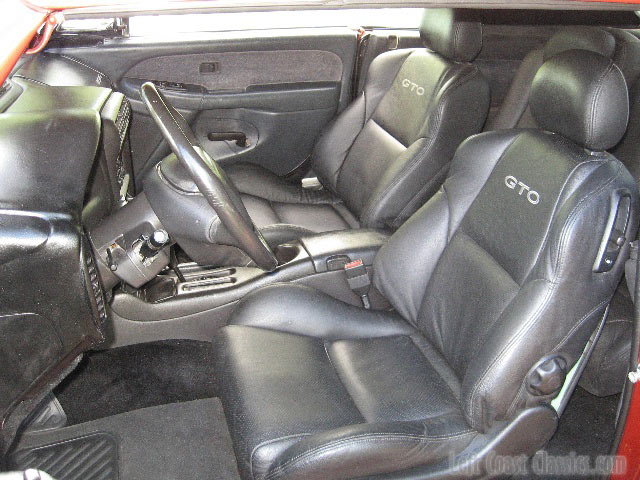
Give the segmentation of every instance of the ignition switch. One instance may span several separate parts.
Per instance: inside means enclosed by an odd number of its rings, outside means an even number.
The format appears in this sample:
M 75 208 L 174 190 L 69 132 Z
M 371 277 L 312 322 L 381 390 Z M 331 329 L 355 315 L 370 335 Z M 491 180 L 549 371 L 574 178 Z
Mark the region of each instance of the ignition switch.
M 149 237 L 145 239 L 140 249 L 140 254 L 143 259 L 147 259 L 155 256 L 163 248 L 169 243 L 169 234 L 164 230 L 160 229 L 154 231 Z

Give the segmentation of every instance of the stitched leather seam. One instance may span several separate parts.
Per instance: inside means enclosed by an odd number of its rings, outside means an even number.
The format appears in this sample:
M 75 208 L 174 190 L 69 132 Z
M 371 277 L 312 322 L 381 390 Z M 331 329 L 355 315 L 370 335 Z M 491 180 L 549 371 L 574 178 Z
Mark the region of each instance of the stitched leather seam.
M 478 434 L 475 430 L 470 429 L 450 434 L 444 435 L 424 436 L 408 434 L 392 433 L 371 433 L 356 435 L 324 444 L 301 453 L 293 457 L 277 467 L 266 476 L 264 480 L 271 480 L 283 472 L 289 467 L 298 461 L 337 447 L 354 442 L 382 441 L 411 441 L 423 443 L 429 443 L 436 442 L 440 440 L 446 440 L 460 438 L 473 434 Z
M 428 152 L 436 141 L 436 137 L 426 138 L 427 143 L 418 153 L 415 157 L 404 166 L 396 177 L 377 198 L 369 199 L 367 201 L 368 206 L 363 215 L 361 216 L 363 225 L 369 225 L 371 220 L 367 217 L 373 216 L 373 211 L 381 201 L 385 198 L 389 191 L 395 187 L 411 173 L 426 157 Z
M 259 449 L 263 447 L 280 441 L 298 437 L 303 437 L 313 435 L 310 433 L 304 432 L 306 433 L 287 435 L 264 441 L 255 446 L 252 450 L 250 457 L 250 461 L 249 463 L 251 478 L 255 478 L 253 469 L 254 459 L 255 454 Z
M 565 336 L 549 353 L 553 353 L 557 351 L 560 347 L 588 318 L 596 311 L 604 305 L 608 303 L 611 300 L 606 300 L 595 307 L 582 317 L 570 330 Z M 526 376 L 525 376 L 518 391 L 508 409 L 506 416 L 508 417 L 513 414 L 518 401 L 523 392 L 526 387 Z
M 634 322 L 630 319 L 624 319 L 620 318 L 622 319 L 608 320 L 607 320 L 606 324 L 608 325 L 620 323 L 626 323 L 633 324 Z
M 610 302 L 610 297 L 597 305 L 590 311 L 581 318 L 570 330 L 561 341 L 559 341 L 555 347 L 550 351 L 553 353 L 559 350 L 564 344 L 584 323 L 590 317 L 601 308 L 606 305 Z
M 600 77 L 597 82 L 597 87 L 594 93 L 591 103 L 591 109 L 589 123 L 589 128 L 587 140 L 589 145 L 590 145 L 594 137 L 596 128 L 595 124 L 597 113 L 597 102 L 601 93 L 603 89 L 604 83 L 604 79 L 612 72 L 614 67 L 614 63 L 612 61 L 609 66 L 603 73 Z
M 457 61 L 458 55 L 458 47 L 460 28 L 460 23 L 454 20 L 454 31 L 453 52 L 453 59 Z
M 13 78 L 17 78 L 43 86 L 50 86 L 44 82 L 28 77 L 24 76 L 20 74 L 16 74 L 11 77 Z
M 110 79 L 106 74 L 95 68 L 73 57 L 68 56 L 60 53 L 60 57 L 64 58 L 71 61 L 83 66 L 97 73 L 106 78 L 109 82 L 110 83 L 112 83 Z
M 480 385 L 484 380 L 487 373 L 511 346 L 512 343 L 520 339 L 522 335 L 518 332 L 515 336 L 489 365 L 485 370 L 476 384 L 473 389 L 470 400 L 471 406 L 471 413 L 473 418 L 475 412 L 475 396 Z M 585 199 L 589 198 L 589 194 L 597 192 L 597 189 L 592 192 L 587 193 L 578 203 L 569 215 L 561 233 L 558 251 L 556 255 L 555 264 L 558 264 L 558 259 L 564 243 L 565 234 L 568 230 L 567 225 L 573 225 L 572 220 L 572 216 Z M 541 309 L 545 307 L 550 294 L 555 288 L 557 286 L 555 282 L 559 276 L 559 268 L 550 282 L 552 287 L 545 296 L 541 305 L 532 316 L 530 321 L 537 321 L 536 316 L 540 313 Z M 528 330 L 530 325 L 528 323 L 523 326 L 523 328 Z M 540 280 L 549 281 L 544 279 Z
M 284 223 L 282 219 L 278 213 L 275 209 L 271 200 L 267 199 L 264 200 L 268 203 L 269 208 L 270 208 L 274 215 L 278 220 L 278 223 Z
M 398 228 L 406 216 L 416 208 L 416 203 L 419 203 L 423 193 L 439 183 L 442 179 L 442 175 L 445 175 L 451 164 L 451 161 L 445 163 L 439 171 L 433 176 L 431 180 L 424 185 L 413 197 L 395 218 L 391 223 L 391 227 Z
M 365 82 L 365 86 L 363 89 L 364 105 L 363 109 L 364 117 L 362 124 L 362 128 L 354 138 L 344 158 L 335 175 L 336 183 L 336 190 L 338 189 L 338 185 L 341 174 L 344 167 L 347 162 L 348 156 L 356 141 L 362 132 L 366 123 L 370 120 L 372 121 L 395 139 L 395 138 L 373 119 L 373 116 L 380 103 L 384 97 L 392 87 L 400 71 L 411 56 L 413 54 L 419 50 L 417 49 L 412 49 L 400 64 L 393 77 L 390 84 L 386 88 L 385 94 L 381 95 L 370 115 L 368 113 L 368 104 L 366 98 L 367 82 Z M 401 143 L 396 139 L 400 144 Z
M 544 238 L 532 264 L 532 270 L 539 260 L 542 253 L 548 244 L 549 238 L 553 224 L 553 219 L 557 211 L 559 205 L 570 179 L 573 177 L 577 170 L 593 163 L 602 163 L 602 161 L 594 159 L 580 162 L 580 158 L 575 160 L 579 163 L 573 167 L 571 171 L 568 174 L 556 198 L 550 217 L 551 221 L 547 225 Z M 531 274 L 531 269 L 527 275 Z
M 414 52 L 419 49 L 412 49 L 402 61 L 398 67 L 389 84 L 386 86 L 385 93 L 381 95 L 379 100 L 375 107 L 371 113 L 371 115 L 367 116 L 367 108 L 366 97 L 365 100 L 364 110 L 365 116 L 365 120 L 362 125 L 368 121 L 375 112 L 380 102 L 392 87 L 400 71 L 405 64 Z M 367 85 L 365 82 L 365 87 L 363 90 L 363 94 L 366 89 Z M 369 78 L 366 79 L 369 80 Z
M 276 230 L 285 228 L 303 233 L 316 233 L 306 228 L 291 224 L 283 223 L 279 223 L 277 224 L 273 224 L 269 225 L 259 228 L 259 230 L 264 231 Z
M 547 292 L 546 292 L 542 302 L 531 317 L 516 333 L 494 358 L 485 369 L 479 379 L 474 386 L 469 401 L 471 408 L 471 412 L 472 422 L 476 415 L 476 397 L 481 387 L 484 387 L 484 383 L 487 375 L 492 368 L 499 362 L 515 343 L 516 343 L 528 332 L 531 327 L 538 319 L 542 312 L 546 307 L 557 285 L 553 283 L 549 283 Z
M 328 351 L 328 347 L 327 343 L 329 342 L 324 341 L 323 344 L 324 349 L 328 360 L 334 370 L 337 374 L 337 371 L 335 367 Z M 339 379 L 339 375 L 337 375 L 338 377 Z
M 609 186 L 619 175 L 621 169 L 621 165 L 619 162 L 617 170 L 606 182 L 585 195 L 576 205 L 567 218 L 567 222 L 564 225 L 556 255 L 555 263 L 558 264 L 560 255 L 569 232 L 569 227 L 572 227 L 574 222 L 576 221 L 577 215 L 586 201 L 599 193 Z
M 443 382 L 449 390 L 454 398 L 459 401 L 459 395 L 453 389 L 448 381 L 440 374 L 439 370 L 429 359 L 424 353 L 422 349 L 414 339 L 412 335 L 408 335 L 414 345 L 418 350 L 421 354 L 425 360 L 433 369 L 438 375 Z M 455 376 L 455 373 L 451 373 Z
M 486 376 L 490 370 L 506 353 L 511 347 L 514 344 L 522 338 L 537 321 L 542 312 L 546 307 L 552 294 L 558 286 L 557 281 L 561 276 L 564 265 L 565 258 L 560 259 L 560 255 L 564 248 L 564 244 L 568 235 L 585 203 L 589 199 L 596 195 L 604 189 L 617 178 L 620 171 L 620 166 L 618 166 L 618 171 L 606 182 L 585 195 L 573 208 L 568 216 L 561 233 L 555 260 L 555 264 L 558 265 L 554 277 L 550 282 L 551 287 L 547 292 L 541 304 L 529 321 L 524 324 L 518 332 L 499 353 L 484 371 L 475 385 L 472 391 L 469 402 L 471 407 L 471 412 L 472 420 L 475 416 L 476 410 L 476 396 L 481 386 L 484 387 Z

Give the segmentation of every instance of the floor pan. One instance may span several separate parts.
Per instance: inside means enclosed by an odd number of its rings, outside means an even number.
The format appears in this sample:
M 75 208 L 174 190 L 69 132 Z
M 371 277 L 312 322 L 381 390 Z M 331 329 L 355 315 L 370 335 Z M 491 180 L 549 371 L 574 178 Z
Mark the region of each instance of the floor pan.
M 179 478 L 202 479 L 239 479 L 231 442 L 220 401 L 212 398 L 145 408 L 55 430 L 23 434 L 10 459 L 14 468 L 40 468 L 60 480 L 173 479 Z

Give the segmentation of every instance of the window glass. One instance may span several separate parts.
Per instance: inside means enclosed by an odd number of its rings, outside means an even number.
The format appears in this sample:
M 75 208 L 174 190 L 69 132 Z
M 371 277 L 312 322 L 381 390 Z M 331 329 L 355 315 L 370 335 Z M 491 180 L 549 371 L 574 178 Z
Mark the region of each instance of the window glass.
M 148 36 L 161 35 L 165 32 L 194 32 L 294 28 L 333 27 L 347 27 L 418 28 L 423 9 L 411 8 L 382 8 L 376 9 L 308 10 L 228 13 L 135 16 L 130 18 L 129 29 L 130 36 Z
M 96 19 L 65 20 L 62 24 L 59 29 L 64 32 L 86 32 L 111 30 L 114 28 L 115 20 L 114 18 L 100 18 Z

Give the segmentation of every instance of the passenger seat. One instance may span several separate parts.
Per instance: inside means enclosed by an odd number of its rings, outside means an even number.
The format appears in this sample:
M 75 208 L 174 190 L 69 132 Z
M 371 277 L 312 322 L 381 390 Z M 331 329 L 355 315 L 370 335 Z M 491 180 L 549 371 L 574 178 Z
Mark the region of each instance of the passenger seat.
M 482 27 L 480 22 L 469 20 L 463 11 L 448 9 L 427 9 L 419 32 L 426 48 L 395 50 L 379 55 L 369 68 L 363 93 L 328 125 L 317 140 L 312 156 L 312 167 L 323 190 L 306 189 L 300 184 L 290 183 L 258 165 L 238 162 L 225 166 L 225 171 L 240 193 L 249 215 L 272 246 L 306 234 L 363 227 L 395 229 L 441 187 L 456 148 L 467 137 L 480 131 L 485 121 L 490 99 L 489 83 L 472 62 L 482 48 Z
M 497 115 L 487 121 L 484 131 L 508 129 L 516 127 L 527 128 L 537 127 L 529 108 L 529 93 L 534 75 L 544 61 L 562 52 L 570 50 L 585 50 L 595 52 L 613 60 L 623 73 L 629 90 L 630 108 L 629 124 L 625 136 L 610 152 L 624 163 L 636 181 L 640 183 L 640 91 L 640 39 L 626 31 L 614 28 L 576 26 L 563 28 L 555 33 L 542 48 L 533 51 L 525 57 L 515 76 L 505 99 Z M 593 395 L 604 396 L 620 393 L 628 373 L 633 326 L 633 303 L 624 279 L 611 302 L 607 321 L 579 384 Z

